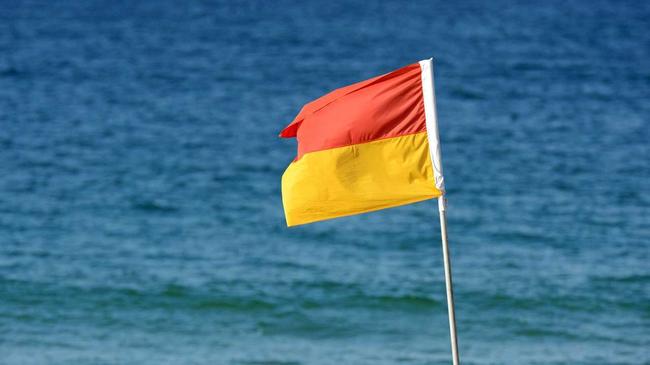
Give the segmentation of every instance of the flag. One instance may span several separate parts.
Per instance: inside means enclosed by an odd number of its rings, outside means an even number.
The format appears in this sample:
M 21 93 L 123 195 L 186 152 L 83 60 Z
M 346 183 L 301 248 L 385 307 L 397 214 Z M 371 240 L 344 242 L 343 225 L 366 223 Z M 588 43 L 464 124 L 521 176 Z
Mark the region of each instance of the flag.
M 432 59 L 412 64 L 383 75 L 335 90 L 305 105 L 295 119 L 279 135 L 284 138 L 296 138 L 298 143 L 297 154 L 282 176 L 282 197 L 287 225 L 291 226 L 394 207 L 443 196 L 444 190 L 434 96 Z

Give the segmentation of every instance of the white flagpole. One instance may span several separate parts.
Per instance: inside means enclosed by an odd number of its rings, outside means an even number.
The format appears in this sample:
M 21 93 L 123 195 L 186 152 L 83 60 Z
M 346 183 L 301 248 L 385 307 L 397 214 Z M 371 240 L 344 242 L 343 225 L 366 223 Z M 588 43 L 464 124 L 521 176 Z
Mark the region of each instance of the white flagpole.
M 436 109 L 434 79 L 433 68 L 433 59 L 419 61 L 421 68 L 421 76 L 424 104 L 426 124 L 431 158 L 433 166 L 435 183 L 436 187 L 443 193 L 438 199 L 444 266 L 446 290 L 450 331 L 450 335 L 453 365 L 459 365 L 459 360 L 453 291 L 450 256 L 448 242 L 446 212 L 446 203 L 440 144 Z
M 451 346 L 453 362 L 453 365 L 459 365 L 459 360 L 456 325 L 454 300 L 453 293 L 453 288 L 450 256 L 448 244 L 446 210 L 446 199 L 444 195 L 438 198 L 438 199 L 442 244 L 445 278 L 449 322 Z

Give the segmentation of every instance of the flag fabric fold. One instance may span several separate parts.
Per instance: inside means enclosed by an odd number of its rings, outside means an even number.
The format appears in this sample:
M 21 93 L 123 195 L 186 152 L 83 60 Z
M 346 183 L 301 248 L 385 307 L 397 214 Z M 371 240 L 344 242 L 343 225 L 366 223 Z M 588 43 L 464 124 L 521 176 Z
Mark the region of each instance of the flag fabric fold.
M 287 225 L 291 226 L 398 206 L 441 196 L 444 192 L 439 157 L 439 145 L 434 103 L 431 60 L 425 60 L 377 77 L 335 90 L 305 105 L 295 119 L 279 135 L 285 138 L 296 138 L 298 142 L 297 155 L 282 177 L 282 196 Z

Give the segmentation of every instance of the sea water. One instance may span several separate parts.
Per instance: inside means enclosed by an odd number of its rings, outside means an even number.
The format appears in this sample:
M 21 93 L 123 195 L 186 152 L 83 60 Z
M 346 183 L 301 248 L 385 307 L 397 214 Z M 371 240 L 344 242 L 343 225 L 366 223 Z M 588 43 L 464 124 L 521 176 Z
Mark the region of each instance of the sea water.
M 305 103 L 333 89 L 435 56 L 436 94 L 449 205 L 448 215 L 462 364 L 650 364 L 650 7 L 648 2 L 556 1 L 521 4 L 504 1 L 261 2 L 156 1 L 2 1 L 0 7 L 0 364 L 231 364 L 235 365 L 354 364 L 450 364 L 450 349 L 436 201 L 288 229 L 285 225 L 280 194 L 280 176 L 296 154 L 295 141 L 276 138 Z

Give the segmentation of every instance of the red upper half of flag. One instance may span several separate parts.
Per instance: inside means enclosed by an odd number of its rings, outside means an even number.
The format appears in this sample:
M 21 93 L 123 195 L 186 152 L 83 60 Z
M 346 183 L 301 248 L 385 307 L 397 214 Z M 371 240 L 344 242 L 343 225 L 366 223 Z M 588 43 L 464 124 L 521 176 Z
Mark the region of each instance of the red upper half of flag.
M 307 153 L 334 148 L 369 142 L 376 140 L 423 132 L 426 128 L 421 78 L 421 69 L 419 64 L 415 63 L 383 75 L 335 90 L 305 105 L 294 121 L 279 134 L 285 138 L 297 137 L 298 143 L 297 160 Z

